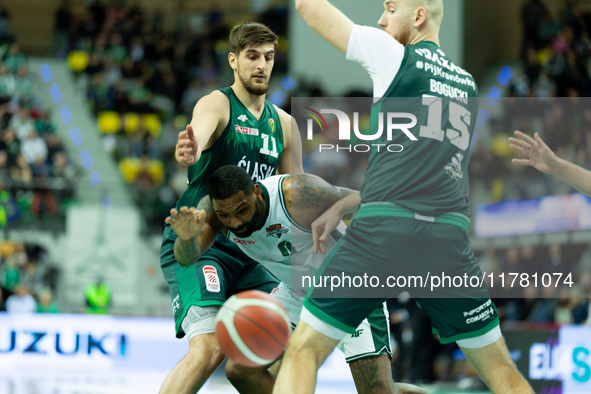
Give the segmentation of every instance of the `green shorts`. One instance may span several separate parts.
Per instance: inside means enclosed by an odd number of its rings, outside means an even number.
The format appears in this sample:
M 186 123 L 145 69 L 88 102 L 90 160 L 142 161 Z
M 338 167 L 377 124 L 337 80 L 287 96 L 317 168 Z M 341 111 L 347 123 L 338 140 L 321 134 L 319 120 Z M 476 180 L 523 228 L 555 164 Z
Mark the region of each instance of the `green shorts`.
M 226 299 L 237 293 L 247 290 L 259 290 L 269 293 L 278 285 L 278 280 L 254 260 L 247 256 L 224 236 L 220 233 L 214 244 L 194 265 L 184 267 L 177 263 L 174 254 L 174 243 L 177 236 L 168 224 L 164 231 L 160 258 L 162 271 L 168 284 L 172 302 L 172 308 L 175 320 L 176 337 L 181 338 L 185 335 L 182 328 L 181 324 L 189 309 L 193 305 L 202 306 L 222 305 Z
M 475 257 L 468 244 L 467 229 L 469 222 L 467 218 L 456 214 L 435 218 L 421 217 L 417 220 L 414 214 L 396 204 L 379 204 L 363 205 L 358 215 L 342 238 L 324 261 L 317 274 L 317 278 L 347 275 L 374 275 L 379 277 L 382 284 L 387 276 L 394 276 L 433 275 L 446 275 L 451 277 L 474 276 L 481 275 Z M 309 291 L 304 306 L 314 316 L 325 323 L 343 332 L 352 333 L 362 320 L 385 300 L 396 296 L 402 291 L 408 291 L 416 300 L 431 319 L 434 332 L 439 335 L 441 343 L 448 343 L 463 339 L 476 338 L 496 328 L 499 323 L 497 311 L 485 287 L 457 289 L 453 287 L 430 292 L 429 288 L 407 287 L 402 289 L 381 286 L 377 289 L 365 288 L 341 289 L 340 295 L 318 285 Z

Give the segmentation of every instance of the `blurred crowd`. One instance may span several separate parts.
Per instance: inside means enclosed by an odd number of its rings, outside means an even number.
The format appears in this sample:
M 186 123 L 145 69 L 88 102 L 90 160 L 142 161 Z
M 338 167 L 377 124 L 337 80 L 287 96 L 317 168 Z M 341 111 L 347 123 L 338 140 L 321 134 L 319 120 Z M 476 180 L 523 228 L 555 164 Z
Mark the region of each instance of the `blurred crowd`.
M 89 106 L 98 119 L 105 148 L 111 152 L 151 227 L 160 232 L 164 219 L 186 187 L 186 173 L 180 171 L 174 161 L 174 149 L 178 134 L 190 121 L 194 105 L 203 96 L 214 90 L 232 83 L 234 75 L 227 63 L 229 33 L 234 24 L 243 20 L 231 20 L 215 2 L 207 5 L 182 3 L 172 22 L 162 10 L 145 11 L 138 0 L 125 5 L 120 1 L 93 1 L 82 14 L 72 13 L 69 1 L 65 0 L 56 12 L 54 38 L 51 51 L 59 57 L 67 57 L 70 66 L 82 82 Z M 287 6 L 275 5 L 255 16 L 257 20 L 267 24 L 281 37 L 285 37 L 287 22 Z M 287 49 L 285 41 L 281 39 L 275 61 L 274 77 L 285 73 L 287 66 Z M 149 115 L 157 115 L 156 121 Z
M 53 300 L 53 295 L 56 291 L 60 273 L 59 268 L 52 264 L 45 249 L 38 245 L 21 242 L 0 241 L 0 311 L 6 311 L 10 313 L 57 313 L 59 308 Z
M 73 187 L 77 173 L 76 167 L 71 163 L 49 118 L 49 114 L 43 110 L 42 104 L 34 92 L 26 58 L 20 49 L 14 35 L 7 33 L 0 37 L 0 229 L 23 218 L 32 221 L 44 216 L 53 217 L 63 208 L 69 199 L 73 197 Z
M 472 149 L 470 166 L 472 197 L 472 202 L 484 202 L 536 198 L 545 195 L 574 193 L 574 189 L 552 177 L 546 176 L 533 169 L 511 165 L 510 160 L 514 155 L 508 148 L 507 136 L 515 130 L 520 130 L 531 135 L 536 131 L 560 157 L 587 168 L 591 168 L 591 108 L 588 98 L 591 94 L 591 3 L 572 0 L 563 1 L 560 8 L 548 8 L 542 0 L 529 0 L 522 8 L 523 37 L 521 66 L 515 69 L 509 87 L 508 98 L 504 97 L 492 104 L 501 106 L 501 113 L 490 121 L 491 137 L 477 138 Z

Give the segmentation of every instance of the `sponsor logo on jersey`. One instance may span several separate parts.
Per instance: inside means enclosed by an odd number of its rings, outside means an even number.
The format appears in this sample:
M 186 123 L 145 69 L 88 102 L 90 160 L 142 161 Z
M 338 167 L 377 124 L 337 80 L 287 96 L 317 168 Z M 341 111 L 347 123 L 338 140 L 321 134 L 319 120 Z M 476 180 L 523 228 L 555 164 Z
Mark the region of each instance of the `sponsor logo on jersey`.
M 463 179 L 463 174 L 461 166 L 461 163 L 463 159 L 463 155 L 461 153 L 457 153 L 453 158 L 452 156 L 451 162 L 444 167 L 445 170 L 449 176 L 453 179 L 457 181 Z
M 207 291 L 214 292 L 220 292 L 220 283 L 216 268 L 212 266 L 203 266 L 203 272 L 205 280 L 206 286 Z
M 247 120 L 247 116 L 244 114 L 243 114 L 239 116 L 238 115 L 237 119 L 243 122 L 246 122 Z
M 357 330 L 352 334 L 351 335 L 352 338 L 357 338 L 361 336 L 364 330 L 365 329 L 359 329 Z
M 280 224 L 275 224 L 270 226 L 266 229 L 267 233 L 266 235 L 267 237 L 272 236 L 276 238 L 280 238 L 282 234 L 286 234 L 289 230 L 287 228 L 283 228 Z
M 268 120 L 269 127 L 271 131 L 271 133 L 275 133 L 276 129 L 276 124 L 275 120 L 271 118 L 271 119 Z
M 248 135 L 257 136 L 259 135 L 259 130 L 257 129 L 245 127 L 240 127 L 242 126 L 235 125 L 235 128 L 236 132 Z
M 257 242 L 255 241 L 246 239 L 242 239 L 234 237 L 232 241 L 238 244 L 245 245 L 253 245 Z
M 464 311 L 462 315 L 466 318 L 466 324 L 472 324 L 477 322 L 486 320 L 490 319 L 495 316 L 495 311 L 492 304 L 492 302 L 489 298 L 489 300 L 477 307 L 469 311 Z
M 172 304 L 172 309 L 174 315 L 180 307 L 180 295 L 178 295 L 173 299 Z

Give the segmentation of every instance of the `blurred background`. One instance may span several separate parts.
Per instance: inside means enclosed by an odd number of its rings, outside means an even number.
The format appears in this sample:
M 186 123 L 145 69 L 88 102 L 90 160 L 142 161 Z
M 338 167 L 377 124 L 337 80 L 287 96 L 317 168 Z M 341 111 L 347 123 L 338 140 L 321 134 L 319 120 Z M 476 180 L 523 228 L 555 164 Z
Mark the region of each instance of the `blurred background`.
M 164 219 L 186 187 L 186 172 L 173 161 L 178 132 L 189 122 L 193 106 L 203 95 L 234 82 L 227 60 L 229 30 L 238 23 L 259 20 L 280 36 L 268 99 L 291 113 L 290 97 L 371 96 L 371 80 L 359 66 L 318 38 L 297 15 L 291 2 L 279 0 L 156 1 L 92 0 L 5 0 L 0 3 L 0 287 L 0 332 L 0 393 L 75 392 L 156 392 L 165 375 L 186 352 L 186 340 L 175 340 L 168 288 L 159 268 L 159 252 Z M 559 156 L 591 169 L 591 33 L 591 2 L 572 0 L 445 0 L 445 16 L 441 34 L 442 49 L 476 78 L 483 102 L 471 151 L 470 177 L 472 210 L 471 244 L 485 272 L 572 272 L 577 285 L 562 292 L 515 289 L 510 298 L 495 299 L 513 358 L 539 393 L 591 392 L 591 341 L 575 342 L 587 352 L 572 354 L 574 338 L 590 338 L 591 238 L 589 215 L 591 202 L 557 179 L 526 168 L 511 166 L 507 138 L 516 128 L 531 134 L 537 130 Z M 432 392 L 476 392 L 484 389 L 455 345 L 440 346 L 431 333 L 428 317 L 405 294 L 390 303 L 395 379 L 424 385 Z M 337 184 L 361 182 L 368 156 L 361 154 L 317 155 L 312 146 L 305 146 L 304 169 Z M 375 26 L 382 11 L 382 2 L 333 0 L 335 4 L 357 23 Z M 345 364 L 336 359 L 326 364 L 319 392 L 354 390 Z M 560 369 L 561 356 L 573 359 L 582 372 L 574 377 Z M 205 390 L 233 393 L 220 373 Z M 531 102 L 544 102 L 543 110 L 526 111 Z M 328 134 L 325 141 L 337 143 L 336 136 Z M 47 373 L 47 363 L 60 367 Z

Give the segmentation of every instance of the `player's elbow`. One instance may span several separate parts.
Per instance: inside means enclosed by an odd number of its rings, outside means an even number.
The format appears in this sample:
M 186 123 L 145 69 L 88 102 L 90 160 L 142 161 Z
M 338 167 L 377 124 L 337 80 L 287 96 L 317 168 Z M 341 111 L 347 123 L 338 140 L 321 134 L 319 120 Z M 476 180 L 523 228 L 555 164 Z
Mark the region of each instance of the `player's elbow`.
M 307 10 L 310 2 L 308 1 L 310 0 L 296 0 L 295 5 L 296 9 L 301 16 L 304 17 L 304 14 Z
M 189 261 L 184 260 L 177 257 L 177 263 L 183 267 L 187 267 L 193 264 Z

